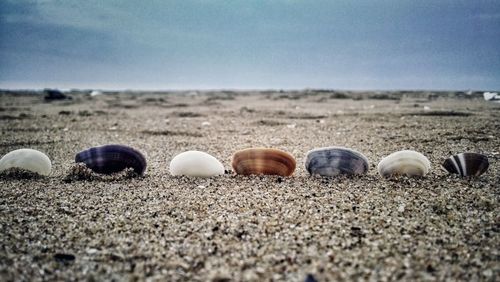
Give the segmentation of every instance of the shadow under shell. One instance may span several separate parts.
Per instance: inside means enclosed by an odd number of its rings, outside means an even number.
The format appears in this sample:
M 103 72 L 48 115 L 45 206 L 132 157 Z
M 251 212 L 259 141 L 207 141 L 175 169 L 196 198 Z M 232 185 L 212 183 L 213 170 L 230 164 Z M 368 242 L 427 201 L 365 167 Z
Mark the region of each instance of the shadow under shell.
M 93 147 L 78 153 L 75 157 L 75 162 L 79 163 L 82 162 L 96 173 L 109 174 L 119 172 L 127 168 L 131 168 L 138 174 L 142 176 L 146 168 L 146 159 L 140 152 L 130 147 L 122 145 L 103 145 L 105 146 Z

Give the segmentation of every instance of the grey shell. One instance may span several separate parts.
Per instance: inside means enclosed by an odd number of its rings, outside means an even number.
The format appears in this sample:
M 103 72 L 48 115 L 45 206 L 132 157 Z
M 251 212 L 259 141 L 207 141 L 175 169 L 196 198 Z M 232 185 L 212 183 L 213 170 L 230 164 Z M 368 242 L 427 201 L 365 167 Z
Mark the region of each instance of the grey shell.
M 312 175 L 331 176 L 336 176 L 342 174 L 352 175 L 355 174 L 363 174 L 367 172 L 369 167 L 368 159 L 362 154 L 354 150 L 341 147 L 327 147 L 309 151 L 306 158 L 305 165 L 306 170 Z

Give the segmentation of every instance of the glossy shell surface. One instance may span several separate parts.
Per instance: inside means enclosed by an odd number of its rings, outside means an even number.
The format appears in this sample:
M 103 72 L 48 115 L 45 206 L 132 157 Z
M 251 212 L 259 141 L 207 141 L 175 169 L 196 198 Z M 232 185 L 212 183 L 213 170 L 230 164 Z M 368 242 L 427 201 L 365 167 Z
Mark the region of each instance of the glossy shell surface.
M 37 173 L 41 175 L 49 175 L 51 171 L 51 162 L 48 156 L 41 152 L 37 150 L 31 149 L 20 149 L 9 152 L 0 159 L 0 171 L 6 170 L 12 168 L 18 168 Z
M 232 167 L 237 174 L 246 175 L 257 175 L 261 174 L 266 175 L 273 175 L 288 176 L 292 175 L 296 167 L 296 162 L 292 155 L 284 151 L 270 148 L 251 148 L 236 152 L 233 156 L 232 163 Z
M 363 174 L 367 172 L 369 167 L 368 159 L 362 154 L 354 150 L 341 147 L 327 147 L 312 150 L 307 153 L 305 164 L 306 169 L 311 175 L 332 176 L 336 176 L 342 174 L 352 175 L 357 174 Z
M 385 177 L 389 177 L 393 175 L 420 176 L 425 176 L 429 172 L 430 168 L 430 161 L 422 154 L 418 152 L 410 150 L 404 150 L 402 151 L 394 152 L 381 160 L 378 165 L 378 171 L 381 176 Z
M 489 162 L 487 156 L 481 154 L 475 153 L 462 153 L 460 154 L 454 155 L 445 160 L 442 165 L 444 169 L 450 173 L 458 174 L 461 176 L 479 176 L 486 172 L 489 166 Z
M 180 175 L 199 177 L 207 177 L 219 175 L 224 174 L 224 167 L 221 162 L 211 155 L 207 153 L 199 151 L 187 151 L 177 155 L 171 160 L 169 168 L 171 174 L 175 176 Z
M 138 175 L 143 175 L 146 168 L 146 159 L 138 150 L 124 145 L 105 145 L 103 146 L 93 147 L 78 153 L 75 157 L 75 162 L 79 163 L 82 162 L 96 173 L 109 174 L 121 171 L 127 168 L 132 168 Z

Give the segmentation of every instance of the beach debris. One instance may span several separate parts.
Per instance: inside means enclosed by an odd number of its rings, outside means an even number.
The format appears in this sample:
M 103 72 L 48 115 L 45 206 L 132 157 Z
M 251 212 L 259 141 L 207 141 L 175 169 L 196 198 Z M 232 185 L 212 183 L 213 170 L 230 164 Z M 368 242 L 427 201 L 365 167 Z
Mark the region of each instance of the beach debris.
M 69 263 L 74 261 L 75 260 L 75 256 L 72 254 L 61 253 L 57 253 L 53 256 L 55 260 L 61 263 Z
M 483 96 L 486 101 L 489 101 L 500 102 L 500 95 L 496 92 L 485 92 L 484 91 Z
M 86 254 L 90 255 L 94 255 L 99 253 L 100 251 L 97 249 L 93 248 L 89 248 L 85 250 Z
M 387 156 L 380 161 L 378 165 L 378 171 L 382 177 L 389 177 L 393 175 L 420 176 L 425 176 L 429 172 L 430 168 L 430 161 L 422 154 L 418 152 L 410 150 L 404 150 L 395 152 Z
M 103 92 L 98 90 L 94 90 L 90 92 L 90 96 L 93 97 L 98 96 L 103 94 Z
M 73 112 L 71 111 L 62 110 L 64 111 L 59 111 L 58 114 L 61 115 L 69 115 L 73 114 Z
M 108 174 L 119 172 L 127 168 L 131 168 L 139 175 L 143 175 L 146 168 L 146 159 L 140 152 L 133 148 L 122 145 L 113 145 L 107 145 L 89 148 L 76 154 L 75 159 L 75 163 L 83 163 L 92 170 L 97 173 Z
M 336 176 L 342 174 L 354 175 L 355 174 L 363 174 L 367 172 L 369 167 L 368 159 L 362 154 L 354 150 L 341 147 L 326 147 L 322 148 L 314 149 L 308 152 L 306 157 L 305 166 L 306 170 L 312 175 L 331 176 Z
M 308 273 L 304 281 L 305 282 L 317 282 L 316 278 L 313 276 L 315 275 L 309 274 Z
M 282 150 L 270 148 L 251 148 L 236 152 L 233 156 L 232 161 L 232 167 L 237 174 L 246 175 L 271 175 L 288 176 L 292 175 L 296 167 L 296 161 L 292 155 Z
M 450 173 L 457 174 L 461 176 L 479 176 L 486 172 L 489 166 L 489 162 L 487 156 L 477 153 L 459 153 L 461 154 L 454 155 L 446 159 L 442 165 L 443 168 Z
M 403 213 L 405 210 L 405 206 L 406 208 L 405 204 L 401 204 L 400 206 L 399 204 L 398 211 L 398 212 Z
M 474 113 L 470 112 L 461 112 L 450 110 L 452 111 L 432 110 L 429 107 L 429 110 L 425 110 L 422 112 L 416 112 L 404 113 L 401 115 L 406 116 L 429 116 L 456 117 L 466 117 L 474 115 Z M 405 119 L 402 116 L 401 119 Z
M 209 177 L 224 174 L 224 167 L 220 161 L 211 155 L 207 153 L 199 151 L 187 151 L 177 155 L 171 160 L 169 168 L 172 175 L 177 176 L 182 175 L 186 176 L 203 177 Z
M 90 181 L 94 180 L 94 176 L 91 169 L 88 167 L 83 163 L 75 163 L 70 169 L 69 173 L 63 178 L 63 182 L 68 183 L 74 182 L 75 181 Z
M 59 100 L 71 99 L 73 98 L 66 95 L 60 91 L 56 89 L 45 89 L 44 91 L 45 97 L 44 95 L 44 100 L 50 102 L 50 101 Z
M 206 121 L 202 122 L 201 125 L 205 127 L 205 126 L 209 126 L 212 124 L 210 122 Z
M 51 170 L 51 162 L 48 156 L 41 152 L 37 150 L 24 148 L 12 151 L 3 156 L 0 160 L 0 172 L 12 168 L 17 168 L 37 173 L 45 176 L 50 174 Z

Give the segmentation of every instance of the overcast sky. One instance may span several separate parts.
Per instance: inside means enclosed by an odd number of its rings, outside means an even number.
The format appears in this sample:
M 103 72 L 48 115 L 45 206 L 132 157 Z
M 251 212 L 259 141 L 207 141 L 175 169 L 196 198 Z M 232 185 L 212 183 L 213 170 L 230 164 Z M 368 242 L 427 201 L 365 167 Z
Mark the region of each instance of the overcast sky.
M 181 0 L 177 1 L 149 0 L 138 1 L 118 0 L 0 0 L 0 88 L 45 88 L 162 89 L 216 89 L 220 88 L 253 89 L 329 88 L 340 89 L 408 89 L 500 90 L 500 1 L 461 0 L 325 1 L 291 0 L 263 1 Z

